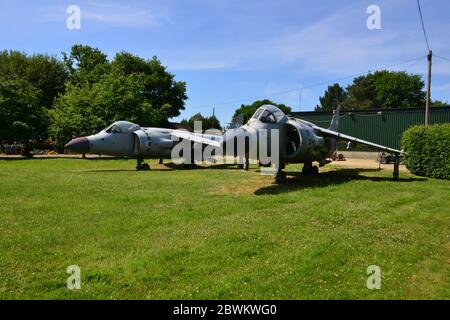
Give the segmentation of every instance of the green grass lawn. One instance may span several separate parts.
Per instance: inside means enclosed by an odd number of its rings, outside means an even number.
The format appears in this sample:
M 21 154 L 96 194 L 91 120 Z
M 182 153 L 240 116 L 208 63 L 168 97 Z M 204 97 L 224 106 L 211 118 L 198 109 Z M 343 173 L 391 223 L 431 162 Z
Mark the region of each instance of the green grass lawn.
M 303 177 L 298 174 L 300 165 L 287 167 L 289 181 L 286 185 L 272 185 L 273 177 L 259 175 L 256 168 L 246 172 L 234 168 L 172 169 L 150 162 L 155 169 L 149 172 L 135 172 L 133 160 L 36 159 L 32 160 L 0 161 L 0 298 L 123 299 L 387 299 L 450 298 L 450 181 L 420 178 L 402 172 L 400 181 L 392 181 L 390 171 L 336 169 L 331 166 L 318 177 Z M 368 265 L 378 265 L 382 270 L 381 290 L 369 290 L 366 286 Z M 68 290 L 66 269 L 70 264 L 81 267 L 81 290 Z

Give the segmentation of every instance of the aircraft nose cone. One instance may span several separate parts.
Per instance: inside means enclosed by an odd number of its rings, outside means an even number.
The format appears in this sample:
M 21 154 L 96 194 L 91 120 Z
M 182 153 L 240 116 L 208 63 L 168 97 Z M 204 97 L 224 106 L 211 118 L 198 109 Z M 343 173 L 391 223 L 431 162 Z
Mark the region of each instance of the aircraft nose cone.
M 90 143 L 88 138 L 86 137 L 79 137 L 81 138 L 77 138 L 73 139 L 64 146 L 64 149 L 69 152 L 74 153 L 81 153 L 79 154 L 89 153 L 90 149 Z

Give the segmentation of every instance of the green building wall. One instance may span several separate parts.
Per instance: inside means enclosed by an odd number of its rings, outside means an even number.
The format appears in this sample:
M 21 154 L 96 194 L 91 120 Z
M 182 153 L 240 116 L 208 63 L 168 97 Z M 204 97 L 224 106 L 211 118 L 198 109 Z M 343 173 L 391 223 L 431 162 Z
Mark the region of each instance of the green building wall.
M 341 110 L 340 121 L 340 132 L 366 140 L 393 148 L 400 149 L 400 143 L 403 132 L 410 127 L 416 125 L 420 125 L 424 123 L 424 108 L 413 108 L 409 109 L 381 109 L 359 110 Z M 327 128 L 333 115 L 332 111 L 316 111 L 312 112 L 293 112 L 291 115 L 311 122 L 319 126 Z M 450 122 L 450 107 L 436 107 L 430 109 L 430 124 L 438 124 Z M 365 147 L 359 150 L 367 150 Z M 340 145 L 340 150 L 344 146 Z

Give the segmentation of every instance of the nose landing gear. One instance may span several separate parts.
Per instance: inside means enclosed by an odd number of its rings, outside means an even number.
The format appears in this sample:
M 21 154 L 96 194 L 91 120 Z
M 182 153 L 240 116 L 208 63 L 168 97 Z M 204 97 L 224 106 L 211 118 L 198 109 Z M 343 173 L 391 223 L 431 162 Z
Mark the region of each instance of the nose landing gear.
M 243 163 L 239 163 L 238 166 L 239 169 L 244 169 L 242 170 L 248 171 L 249 169 L 249 156 L 250 155 L 246 154 L 244 160 L 244 162 Z
M 274 183 L 277 184 L 283 184 L 287 182 L 286 174 L 287 173 L 282 170 L 285 169 L 285 165 L 286 164 L 282 163 L 278 165 L 278 168 L 275 176 L 275 180 Z
M 146 163 L 143 162 L 143 159 L 139 158 L 138 157 L 137 162 L 136 170 L 140 171 L 143 170 L 141 171 L 146 171 L 151 170 L 150 165 Z
M 304 165 L 302 169 L 302 174 L 306 176 L 307 175 L 318 175 L 319 173 L 319 168 L 316 166 L 312 166 L 312 163 L 310 162 L 308 163 L 304 163 Z

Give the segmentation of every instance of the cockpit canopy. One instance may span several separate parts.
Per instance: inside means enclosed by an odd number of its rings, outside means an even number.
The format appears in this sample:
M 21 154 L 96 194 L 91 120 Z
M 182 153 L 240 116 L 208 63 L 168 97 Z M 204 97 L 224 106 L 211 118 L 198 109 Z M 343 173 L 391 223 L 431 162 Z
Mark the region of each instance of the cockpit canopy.
M 286 118 L 285 114 L 278 108 L 272 105 L 264 105 L 257 109 L 257 110 L 252 117 L 252 119 L 262 121 L 260 122 L 267 123 L 276 123 L 281 121 Z
M 117 121 L 112 124 L 103 130 L 107 132 L 107 133 L 111 133 L 118 134 L 127 133 L 136 131 L 140 129 L 140 126 L 136 124 L 126 121 Z

